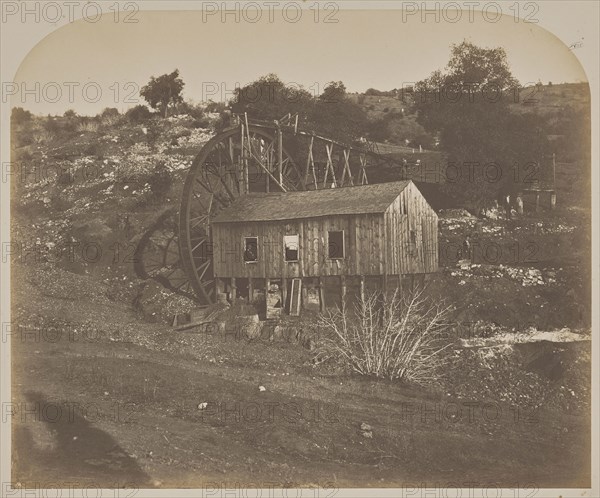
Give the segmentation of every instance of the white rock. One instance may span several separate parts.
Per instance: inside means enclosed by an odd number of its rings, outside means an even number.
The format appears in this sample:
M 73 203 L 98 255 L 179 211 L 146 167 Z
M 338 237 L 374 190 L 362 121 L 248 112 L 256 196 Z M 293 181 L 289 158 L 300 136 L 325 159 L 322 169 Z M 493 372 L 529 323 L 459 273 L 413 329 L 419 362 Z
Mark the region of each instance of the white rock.
M 259 391 L 262 392 L 266 391 L 266 388 L 265 387 L 261 385 L 260 387 L 259 385 Z

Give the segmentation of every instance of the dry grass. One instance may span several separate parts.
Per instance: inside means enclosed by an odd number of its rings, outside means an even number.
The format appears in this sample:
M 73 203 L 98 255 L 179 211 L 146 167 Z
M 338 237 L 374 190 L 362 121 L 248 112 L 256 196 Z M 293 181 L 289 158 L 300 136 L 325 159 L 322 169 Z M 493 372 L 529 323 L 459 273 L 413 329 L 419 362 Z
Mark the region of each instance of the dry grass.
M 78 124 L 76 130 L 81 133 L 88 132 L 97 132 L 99 129 L 99 123 L 95 121 L 86 121 Z
M 362 375 L 373 375 L 380 378 L 397 379 L 420 385 L 432 383 L 438 379 L 440 368 L 445 362 L 444 352 L 450 344 L 442 339 L 447 325 L 450 308 L 430 301 L 420 289 L 402 297 L 397 289 L 391 296 L 384 297 L 381 293 L 373 293 L 360 300 L 351 314 L 345 305 L 320 315 L 318 325 L 322 336 L 316 352 L 316 360 L 320 362 L 330 359 L 336 360 L 349 369 Z
M 55 138 L 54 133 L 44 129 L 38 129 L 33 132 L 32 137 L 34 143 L 39 144 L 48 144 L 52 142 Z

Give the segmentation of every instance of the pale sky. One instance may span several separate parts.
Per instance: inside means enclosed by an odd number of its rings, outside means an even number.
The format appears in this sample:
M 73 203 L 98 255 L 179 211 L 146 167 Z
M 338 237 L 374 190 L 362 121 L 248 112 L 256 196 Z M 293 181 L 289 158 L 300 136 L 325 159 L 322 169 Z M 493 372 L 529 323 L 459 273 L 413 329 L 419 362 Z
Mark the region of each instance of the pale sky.
M 423 20 L 420 14 L 405 16 L 398 10 L 376 11 L 340 10 L 335 16 L 337 23 L 314 22 L 313 12 L 305 11 L 297 23 L 286 22 L 279 11 L 274 13 L 275 22 L 270 22 L 266 12 L 256 24 L 242 18 L 236 23 L 233 15 L 223 20 L 219 13 L 208 16 L 199 11 L 137 12 L 138 23 L 115 23 L 111 15 L 106 15 L 97 23 L 76 21 L 54 31 L 35 46 L 21 64 L 14 80 L 19 86 L 14 92 L 11 103 L 41 114 L 61 114 L 69 108 L 81 114 L 95 114 L 105 107 L 116 107 L 122 111 L 142 101 L 138 91 L 152 75 L 157 76 L 178 68 L 185 83 L 184 98 L 195 100 L 226 100 L 237 83 L 242 85 L 272 71 L 288 84 L 299 84 L 318 94 L 329 81 L 342 80 L 350 92 L 363 91 L 371 87 L 386 91 L 422 79 L 448 63 L 450 45 L 466 39 L 480 46 L 505 48 L 513 73 L 523 84 L 550 81 L 554 83 L 588 81 L 574 51 L 537 24 L 518 22 L 511 16 L 503 16 L 497 23 L 486 22 L 478 11 L 471 20 L 465 11 L 460 22 L 436 21 L 432 14 Z

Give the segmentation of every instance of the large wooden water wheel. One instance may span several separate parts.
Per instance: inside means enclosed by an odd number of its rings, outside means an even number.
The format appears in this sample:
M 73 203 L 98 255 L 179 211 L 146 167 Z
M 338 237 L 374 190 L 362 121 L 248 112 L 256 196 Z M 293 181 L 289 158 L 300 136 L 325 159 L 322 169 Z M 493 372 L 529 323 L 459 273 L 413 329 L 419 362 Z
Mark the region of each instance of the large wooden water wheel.
M 206 143 L 193 162 L 184 185 L 179 214 L 178 230 L 167 229 L 165 233 L 153 236 L 152 243 L 145 246 L 151 257 L 144 263 L 149 269 L 145 272 L 168 282 L 167 287 L 186 294 L 191 293 L 203 304 L 210 304 L 216 301 L 212 261 L 211 219 L 222 209 L 228 206 L 238 197 L 253 192 L 281 192 L 342 187 L 367 183 L 366 168 L 396 162 L 362 146 L 351 146 L 310 132 L 299 130 L 290 115 L 287 123 L 250 121 L 241 118 L 237 125 L 218 134 Z M 165 248 L 165 257 L 158 257 L 149 250 L 159 245 Z
M 282 191 L 296 190 L 301 188 L 300 173 L 294 161 L 282 145 L 281 133 L 259 127 L 243 125 L 219 134 L 209 141 L 195 159 L 187 176 L 183 191 L 179 220 L 179 243 L 183 266 L 195 293 L 204 303 L 211 303 L 215 300 L 212 269 L 212 249 L 210 229 L 210 220 L 219 210 L 230 205 L 236 198 L 249 192 Z

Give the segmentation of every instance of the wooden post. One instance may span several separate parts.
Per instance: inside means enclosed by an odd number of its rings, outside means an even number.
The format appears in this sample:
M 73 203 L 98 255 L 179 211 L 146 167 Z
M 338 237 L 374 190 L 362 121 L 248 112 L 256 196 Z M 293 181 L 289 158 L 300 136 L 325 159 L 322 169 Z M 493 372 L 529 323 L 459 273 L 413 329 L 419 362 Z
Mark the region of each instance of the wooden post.
M 365 154 L 364 153 L 359 155 L 360 161 L 360 171 L 359 176 L 361 185 L 365 185 L 368 184 L 368 180 L 366 175 L 367 159 Z
M 266 278 L 265 279 L 265 287 L 264 291 L 265 301 L 265 318 L 269 320 L 268 309 L 268 303 L 269 299 L 268 297 L 270 285 L 270 279 Z
M 224 294 L 224 285 L 222 279 L 218 278 L 215 278 L 215 299 L 218 303 L 219 301 L 219 297 Z
M 307 289 L 305 285 L 305 280 L 303 277 L 301 280 L 302 283 L 301 288 L 301 309 L 304 309 L 306 305 L 307 301 Z
M 244 124 L 242 123 L 240 124 L 241 136 L 241 144 L 240 157 L 242 165 L 242 176 L 241 180 L 243 184 L 243 189 L 244 193 L 249 193 L 249 183 L 248 164 L 245 141 L 245 136 Z M 233 161 L 233 145 L 230 141 L 230 154 Z
M 282 132 L 280 127 L 278 123 L 277 128 L 278 148 L 278 176 L 280 185 L 283 185 L 283 176 L 282 171 L 283 157 L 283 153 Z
M 325 311 L 325 293 L 324 288 L 323 281 L 322 277 L 319 277 L 318 283 L 319 287 L 319 292 L 320 310 L 321 312 Z
M 540 206 L 540 195 L 539 190 L 537 193 L 536 191 L 535 207 L 535 211 L 536 213 L 539 212 Z
M 249 277 L 248 280 L 248 302 L 251 303 L 254 301 L 254 283 L 252 277 Z
M 304 234 L 304 222 L 300 220 L 299 225 L 298 250 L 299 268 L 299 277 L 305 277 L 304 258 L 305 249 Z M 300 282 L 303 284 L 305 282 Z M 304 288 L 304 286 L 301 287 Z
M 288 279 L 283 277 L 281 282 L 282 288 L 282 309 L 285 310 L 286 308 L 287 299 L 287 295 Z
M 554 191 L 552 191 L 550 195 L 550 206 L 551 210 L 554 210 L 556 207 L 556 192 Z
M 308 183 L 309 173 L 312 166 L 312 170 L 314 181 L 314 189 L 318 188 L 314 164 L 313 153 L 314 135 L 312 135 L 308 150 L 304 180 L 304 188 Z
M 353 186 L 353 181 L 349 163 L 350 151 L 350 149 L 344 149 L 343 152 L 344 160 L 344 164 L 340 185 L 343 186 L 345 185 L 346 174 L 348 174 L 348 180 L 351 186 L 352 184 Z
M 232 277 L 230 283 L 231 291 L 230 298 L 233 303 L 237 297 L 237 293 L 236 278 L 234 277 Z
M 341 275 L 340 278 L 340 285 L 341 293 L 342 305 L 345 305 L 345 301 L 347 292 L 346 280 L 345 275 Z
M 337 182 L 335 174 L 335 170 L 334 168 L 332 155 L 333 153 L 333 143 L 329 144 L 326 144 L 327 160 L 323 184 L 323 188 L 327 188 L 327 184 L 328 174 L 329 170 L 331 170 L 332 178 L 332 186 L 337 188 Z

